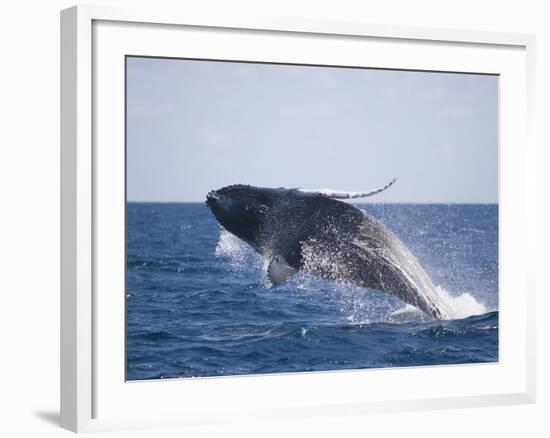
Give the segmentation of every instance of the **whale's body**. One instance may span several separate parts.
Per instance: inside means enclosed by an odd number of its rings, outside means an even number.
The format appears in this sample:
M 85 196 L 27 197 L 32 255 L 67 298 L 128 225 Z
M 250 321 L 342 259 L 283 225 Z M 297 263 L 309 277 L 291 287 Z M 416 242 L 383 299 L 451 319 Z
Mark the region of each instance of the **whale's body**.
M 449 319 L 449 311 L 440 299 L 432 282 L 413 254 L 388 228 L 365 212 L 351 205 L 332 198 L 330 191 L 307 191 L 296 189 L 273 189 L 239 185 L 234 185 L 209 193 L 206 202 L 221 225 L 230 232 L 246 242 L 261 255 L 271 260 L 270 271 L 278 279 L 283 279 L 299 269 L 330 280 L 352 283 L 361 286 L 386 292 L 419 309 L 431 317 L 437 319 Z M 356 195 L 343 197 L 342 192 L 335 192 L 339 198 L 361 197 Z

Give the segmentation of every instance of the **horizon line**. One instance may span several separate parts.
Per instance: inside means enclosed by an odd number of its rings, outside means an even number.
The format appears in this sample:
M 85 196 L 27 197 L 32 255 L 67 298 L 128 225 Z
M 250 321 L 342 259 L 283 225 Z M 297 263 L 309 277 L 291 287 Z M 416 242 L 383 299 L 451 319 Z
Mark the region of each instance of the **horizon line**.
M 414 201 L 384 201 L 380 202 L 349 202 L 355 204 L 407 204 L 430 205 L 497 205 L 500 203 L 497 201 L 485 202 L 476 201 L 464 202 L 460 202 L 450 201 L 452 202 L 438 201 L 420 202 Z M 204 204 L 205 201 L 158 201 L 145 200 L 147 201 L 139 200 L 127 200 L 126 203 L 128 204 L 132 203 L 153 204 Z

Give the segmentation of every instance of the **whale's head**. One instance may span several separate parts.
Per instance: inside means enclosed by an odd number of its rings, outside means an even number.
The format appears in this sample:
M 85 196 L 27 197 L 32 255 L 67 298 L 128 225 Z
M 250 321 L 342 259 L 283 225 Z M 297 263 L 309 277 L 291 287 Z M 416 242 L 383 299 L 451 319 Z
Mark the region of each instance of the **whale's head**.
M 277 198 L 281 196 L 284 189 L 276 189 L 262 188 L 239 184 L 225 187 L 217 190 L 213 190 L 209 192 L 206 198 L 206 204 L 211 210 L 220 224 L 227 230 L 245 241 L 251 243 L 255 242 L 259 233 L 261 225 L 265 216 L 275 203 Z
M 374 190 L 359 192 L 348 192 L 329 189 L 277 188 L 264 188 L 247 185 L 238 184 L 211 191 L 207 194 L 206 203 L 213 213 L 220 224 L 228 231 L 257 248 L 262 230 L 262 225 L 267 217 L 279 216 L 277 220 L 270 220 L 271 228 L 275 222 L 279 231 L 284 235 L 290 215 L 296 223 L 299 219 L 296 215 L 300 214 L 302 222 L 308 222 L 312 214 L 320 208 L 320 202 L 326 207 L 330 205 L 334 208 L 342 208 L 346 204 L 334 201 L 340 199 L 352 199 L 370 196 L 384 191 L 394 183 L 395 178 L 383 187 Z

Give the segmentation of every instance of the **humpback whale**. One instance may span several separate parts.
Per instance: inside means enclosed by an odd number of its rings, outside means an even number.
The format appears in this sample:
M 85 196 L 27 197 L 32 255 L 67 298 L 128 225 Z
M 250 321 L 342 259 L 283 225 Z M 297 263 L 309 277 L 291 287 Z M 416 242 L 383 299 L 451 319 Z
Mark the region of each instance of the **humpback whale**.
M 417 308 L 433 319 L 449 319 L 450 311 L 442 301 L 428 275 L 412 253 L 401 240 L 384 225 L 364 211 L 339 199 L 357 199 L 380 193 L 395 183 L 394 179 L 383 187 L 365 192 L 347 192 L 328 189 L 276 188 L 264 188 L 238 184 L 211 191 L 207 194 L 206 203 L 222 227 L 248 244 L 258 253 L 269 260 L 268 273 L 270 280 L 275 284 L 283 281 L 298 271 L 307 272 L 329 280 L 350 283 L 390 294 Z

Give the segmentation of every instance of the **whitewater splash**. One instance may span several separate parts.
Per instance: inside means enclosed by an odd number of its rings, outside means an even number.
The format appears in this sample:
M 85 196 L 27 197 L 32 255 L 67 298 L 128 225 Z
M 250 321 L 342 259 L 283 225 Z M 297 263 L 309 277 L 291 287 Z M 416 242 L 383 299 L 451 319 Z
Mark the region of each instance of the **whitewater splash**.
M 451 295 L 447 290 L 440 286 L 436 286 L 435 290 L 439 299 L 444 303 L 449 312 L 449 319 L 463 319 L 471 316 L 487 314 L 488 310 L 484 304 L 479 302 L 471 294 L 466 292 L 456 296 Z M 430 321 L 423 312 L 411 305 L 407 304 L 393 312 L 388 317 L 388 322 L 399 323 L 419 321 Z
M 257 265 L 259 257 L 251 247 L 232 234 L 227 231 L 220 226 L 220 236 L 215 251 L 216 257 L 222 257 L 226 258 L 232 268 L 238 270 L 249 270 L 250 264 Z
M 339 301 L 341 311 L 348 315 L 345 319 L 354 324 L 367 324 L 376 322 L 403 323 L 433 320 L 429 316 L 412 305 L 404 304 L 397 299 L 385 293 L 364 288 L 347 283 L 336 283 L 318 278 L 306 273 L 299 272 L 289 280 L 287 286 L 306 294 L 316 295 L 321 289 L 326 293 L 330 292 L 332 298 Z M 260 256 L 247 244 L 237 237 L 220 227 L 220 236 L 215 251 L 216 256 L 224 259 L 230 271 L 238 273 L 252 273 L 257 276 L 259 283 L 264 287 L 269 288 L 273 287 L 266 274 L 269 261 Z M 471 316 L 484 314 L 488 312 L 486 306 L 469 293 L 465 292 L 454 296 L 441 286 L 436 286 L 435 291 L 439 300 L 444 304 L 449 314 L 449 319 L 463 319 Z
M 451 311 L 450 315 L 451 319 L 462 319 L 471 316 L 484 314 L 488 312 L 488 310 L 485 305 L 477 301 L 471 294 L 466 292 L 456 296 L 452 296 L 450 293 L 440 286 L 436 286 L 436 291 L 440 299 L 445 302 Z
M 259 282 L 263 287 L 270 288 L 272 285 L 267 275 L 267 268 L 269 261 L 264 259 L 258 254 L 247 244 L 220 226 L 220 236 L 215 251 L 215 256 L 224 259 L 229 270 L 233 272 L 241 274 L 246 273 L 252 273 L 258 278 Z

